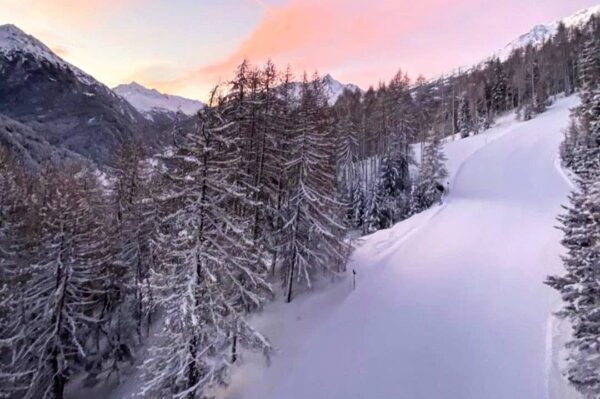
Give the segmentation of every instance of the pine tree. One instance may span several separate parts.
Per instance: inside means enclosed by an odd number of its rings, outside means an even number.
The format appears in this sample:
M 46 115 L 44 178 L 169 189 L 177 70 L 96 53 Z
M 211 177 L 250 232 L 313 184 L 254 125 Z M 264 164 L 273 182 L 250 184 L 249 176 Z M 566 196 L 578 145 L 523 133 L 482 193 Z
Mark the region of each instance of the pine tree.
M 356 173 L 356 164 L 358 160 L 358 133 L 351 116 L 350 111 L 346 109 L 339 118 L 336 128 L 336 136 L 337 140 L 336 149 L 336 160 L 339 190 L 343 195 L 347 195 L 352 191 L 357 178 Z
M 273 191 L 272 206 L 267 218 L 270 229 L 267 246 L 270 248 L 272 256 L 270 270 L 271 277 L 275 276 L 280 260 L 281 244 L 284 238 L 279 233 L 283 228 L 285 224 L 283 212 L 287 205 L 289 198 L 289 171 L 286 165 L 291 152 L 293 129 L 294 125 L 293 116 L 297 107 L 298 100 L 295 95 L 295 85 L 289 65 L 281 79 L 276 95 L 279 100 L 274 113 L 278 124 L 274 142 L 274 161 L 272 167 Z
M 283 212 L 285 223 L 281 233 L 284 238 L 282 245 L 282 262 L 285 273 L 286 299 L 289 303 L 293 297 L 294 282 L 303 280 L 310 289 L 313 276 L 317 273 L 336 273 L 343 269 L 347 253 L 347 247 L 343 240 L 346 228 L 343 222 L 344 205 L 335 197 L 335 176 L 333 124 L 321 80 L 317 75 L 310 83 L 305 76 L 302 86 L 301 103 L 295 114 L 296 130 L 292 141 L 290 159 L 287 165 L 290 189 L 289 199 Z
M 491 91 L 492 90 L 492 107 L 495 113 L 506 111 L 507 107 L 507 100 L 508 90 L 507 86 L 508 84 L 506 75 L 504 69 L 503 65 L 498 58 L 492 62 L 493 80 Z
M 470 110 L 468 101 L 464 95 L 459 98 L 458 113 L 457 128 L 462 138 L 469 137 L 472 132 L 473 128 L 473 124 Z
M 88 371 L 87 385 L 93 384 L 100 373 L 108 370 L 107 378 L 113 376 L 119 381 L 121 372 L 121 362 L 133 362 L 135 347 L 141 342 L 144 316 L 149 316 L 151 300 L 148 290 L 148 272 L 154 261 L 154 246 L 157 218 L 155 204 L 151 196 L 149 178 L 142 165 L 142 147 L 132 142 L 124 142 L 119 149 L 115 169 L 115 177 L 110 200 L 113 206 L 96 206 L 97 210 L 101 210 L 110 215 L 110 224 L 105 226 L 105 230 L 110 233 L 110 261 L 106 265 L 106 277 L 103 282 L 105 292 L 101 314 L 106 323 L 98 326 L 96 333 L 97 344 L 94 363 Z M 106 345 L 100 345 L 100 340 L 106 340 Z
M 567 208 L 567 212 L 560 219 L 564 236 L 562 243 L 568 250 L 563 262 L 567 273 L 563 276 L 551 276 L 546 283 L 560 292 L 565 304 L 560 314 L 571 322 L 574 337 L 567 344 L 569 354 L 567 366 L 565 371 L 568 379 L 576 388 L 590 398 L 594 398 L 600 396 L 600 358 L 598 354 L 598 337 L 600 337 L 600 323 L 598 317 L 599 311 L 600 285 L 597 278 L 597 271 L 600 266 L 600 181 L 597 177 L 595 182 L 583 180 L 579 183 L 581 190 L 570 195 L 571 205 Z
M 413 213 L 418 213 L 428 208 L 437 202 L 440 201 L 445 189 L 445 181 L 448 175 L 445 165 L 445 156 L 443 150 L 443 143 L 439 133 L 432 131 L 428 141 L 424 148 L 423 158 L 419 168 L 419 174 L 412 193 L 412 203 L 411 207 Z
M 572 152 L 572 158 L 573 169 L 575 173 L 585 179 L 588 178 L 590 173 L 600 168 L 600 57 L 597 52 L 600 52 L 600 41 L 596 38 L 591 38 L 586 44 L 580 55 L 579 64 L 580 80 L 582 85 L 581 94 L 581 105 L 577 108 L 576 113 L 578 120 L 578 137 L 577 144 Z
M 164 326 L 157 345 L 150 350 L 148 359 L 144 363 L 144 384 L 142 394 L 178 398 L 207 398 L 216 386 L 226 383 L 228 369 L 237 352 L 237 345 L 269 352 L 270 347 L 267 341 L 245 321 L 245 312 L 262 307 L 271 289 L 264 278 L 267 269 L 252 250 L 252 241 L 246 236 L 248 223 L 234 212 L 232 207 L 236 202 L 245 200 L 244 190 L 237 185 L 237 171 L 240 155 L 240 137 L 227 130 L 236 124 L 223 118 L 223 102 L 218 102 L 213 91 L 213 102 L 199 113 L 198 131 L 186 135 L 186 143 L 164 159 L 170 184 L 162 200 L 177 205 L 164 216 L 161 240 L 161 261 L 152 275 L 152 285 L 164 312 Z
M 32 196 L 24 189 L 25 181 L 19 164 L 12 158 L 4 147 L 0 146 L 0 365 L 2 364 L 2 359 L 10 359 L 10 345 L 2 345 L 2 340 L 14 334 L 12 321 L 20 310 L 16 307 L 19 303 L 18 296 L 21 290 L 22 279 L 20 275 L 21 268 L 28 261 L 29 249 L 29 244 L 33 239 L 33 232 L 27 230 L 35 208 L 32 203 Z M 0 383 L 0 397 L 7 395 Z M 0 374 L 4 370 L 0 367 Z
M 377 190 L 381 201 L 380 205 L 383 209 L 389 220 L 385 227 L 389 227 L 394 223 L 406 217 L 409 210 L 409 200 L 411 188 L 411 182 L 406 158 L 401 156 L 399 157 L 391 153 L 383 160 Z
M 579 127 L 575 118 L 571 118 L 570 123 L 564 134 L 564 139 L 560 147 L 560 155 L 563 165 L 568 168 L 575 171 L 580 167 L 576 163 L 576 155 L 581 147 L 580 139 L 581 141 L 581 128 Z
M 361 229 L 365 221 L 366 208 L 366 201 L 364 193 L 364 190 L 362 186 L 362 182 L 358 181 L 351 193 L 349 204 L 347 217 L 348 221 L 348 225 L 356 229 Z
M 563 260 L 566 274 L 562 276 L 550 276 L 546 283 L 559 291 L 565 304 L 559 315 L 570 320 L 573 330 L 572 339 L 567 345 L 569 356 L 565 372 L 570 382 L 587 397 L 596 399 L 600 394 L 600 360 L 598 342 L 600 335 L 599 308 L 600 288 L 597 274 L 600 267 L 600 93 L 598 89 L 600 82 L 600 64 L 598 54 L 589 49 L 597 48 L 597 42 L 595 38 L 587 42 L 580 56 L 580 81 L 582 82 L 581 105 L 576 112 L 577 122 L 573 121 L 562 148 L 563 163 L 571 167 L 578 177 L 578 189 L 570 195 L 570 206 L 566 208 L 566 213 L 559 218 L 564 235 L 562 243 L 568 251 Z
M 372 233 L 376 231 L 390 227 L 392 223 L 391 217 L 388 213 L 385 205 L 384 190 L 379 184 L 374 187 L 370 191 L 366 201 L 364 218 L 363 231 L 365 233 Z
M 45 176 L 51 178 L 40 213 L 40 241 L 34 252 L 34 262 L 22 269 L 23 290 L 17 297 L 18 303 L 15 308 L 23 311 L 14 315 L 12 330 L 13 335 L 3 341 L 12 348 L 7 368 L 1 375 L 7 385 L 15 394 L 25 398 L 50 398 L 59 399 L 63 397 L 65 385 L 78 368 L 77 364 L 87 357 L 89 333 L 100 320 L 94 316 L 94 310 L 100 303 L 96 300 L 102 295 L 100 270 L 103 270 L 103 242 L 97 238 L 102 235 L 100 223 L 92 217 L 86 195 L 88 182 L 80 178 L 81 169 L 63 166 L 65 173 L 53 172 Z

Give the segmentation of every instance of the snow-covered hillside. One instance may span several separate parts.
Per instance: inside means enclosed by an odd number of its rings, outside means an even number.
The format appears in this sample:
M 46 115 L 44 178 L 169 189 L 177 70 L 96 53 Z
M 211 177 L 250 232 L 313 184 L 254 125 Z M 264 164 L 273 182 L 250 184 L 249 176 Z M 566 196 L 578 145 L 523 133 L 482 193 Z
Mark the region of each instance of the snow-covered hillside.
M 61 59 L 44 44 L 33 36 L 27 34 L 14 25 L 10 24 L 0 25 L 0 53 L 9 59 L 13 56 L 25 53 L 35 56 L 38 60 L 48 62 L 61 68 L 71 70 L 80 81 L 86 85 L 99 84 L 94 78 L 72 65 Z
M 576 104 L 575 97 L 559 100 L 548 112 L 529 122 L 517 122 L 512 116 L 500 119 L 497 125 L 486 133 L 446 144 L 452 189 L 444 204 L 365 238 L 350 262 L 349 269 L 357 270 L 357 288 L 353 291 L 350 276 L 334 288 L 296 299 L 291 305 L 276 302 L 255 320 L 256 325 L 270 337 L 279 351 L 268 368 L 260 359 L 251 360 L 235 371 L 232 385 L 219 395 L 221 399 L 295 399 L 316 398 L 341 399 L 366 398 L 389 399 L 564 399 L 576 397 L 561 379 L 552 339 L 552 313 L 559 300 L 553 291 L 542 284 L 547 275 L 560 271 L 560 232 L 553 227 L 570 188 L 556 164 L 562 128 L 568 123 L 569 108 Z
M 149 89 L 135 82 L 128 84 L 124 84 L 114 87 L 113 91 L 126 100 L 139 111 L 147 116 L 155 112 L 168 112 L 175 113 L 180 112 L 187 115 L 193 115 L 205 105 L 201 101 L 189 99 L 173 95 L 164 94 L 154 89 Z
M 566 28 L 580 27 L 584 26 L 593 16 L 600 13 L 600 5 L 581 10 L 572 15 L 557 21 L 545 24 L 536 25 L 528 32 L 520 36 L 516 39 L 508 44 L 502 49 L 493 54 L 502 60 L 506 60 L 514 50 L 526 47 L 530 44 L 534 46 L 540 45 L 551 38 L 556 34 L 559 24 L 562 23 Z
M 500 118 L 495 127 L 477 136 L 448 142 L 445 146 L 451 190 L 444 203 L 398 224 L 364 238 L 349 263 L 347 277 L 330 287 L 326 281 L 316 285 L 312 293 L 299 296 L 290 305 L 278 299 L 253 319 L 252 323 L 269 337 L 277 349 L 269 367 L 259 355 L 243 353 L 241 365 L 234 368 L 232 384 L 217 394 L 218 399 L 297 399 L 316 398 L 339 399 L 578 399 L 577 395 L 561 377 L 559 368 L 562 362 L 560 346 L 568 329 L 552 315 L 560 300 L 553 290 L 542 284 L 547 275 L 561 272 L 560 232 L 553 227 L 571 186 L 558 164 L 558 147 L 571 110 L 578 102 L 576 96 L 558 100 L 547 112 L 528 122 L 516 121 L 513 114 Z M 75 390 L 69 395 L 70 399 L 97 397 L 116 399 L 134 398 L 140 386 L 138 369 L 120 386 L 104 386 L 94 392 Z M 356 289 L 352 288 L 352 270 L 356 271 Z

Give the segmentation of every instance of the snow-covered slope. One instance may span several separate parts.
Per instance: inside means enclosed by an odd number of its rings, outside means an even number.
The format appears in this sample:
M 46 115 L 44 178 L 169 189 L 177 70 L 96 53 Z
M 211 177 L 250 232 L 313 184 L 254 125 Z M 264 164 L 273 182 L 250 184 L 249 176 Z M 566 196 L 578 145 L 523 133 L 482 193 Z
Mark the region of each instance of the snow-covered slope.
M 16 26 L 11 24 L 0 25 L 0 53 L 9 59 L 20 54 L 29 54 L 34 56 L 39 60 L 46 61 L 59 67 L 59 68 L 71 70 L 80 81 L 87 85 L 97 84 L 98 83 L 94 78 L 72 65 L 63 60 L 54 53 L 44 44 L 33 36 L 28 35 Z
M 495 127 L 477 136 L 449 142 L 445 145 L 451 190 L 444 203 L 394 226 L 364 238 L 349 263 L 347 277 L 332 287 L 322 281 L 312 293 L 299 296 L 290 304 L 277 300 L 251 322 L 270 338 L 277 350 L 269 367 L 259 355 L 243 353 L 241 365 L 234 368 L 231 385 L 217 394 L 217 399 L 301 399 L 312 398 L 343 399 L 576 399 L 580 398 L 560 375 L 562 335 L 564 331 L 552 314 L 560 300 L 554 291 L 542 284 L 547 275 L 561 272 L 560 231 L 554 228 L 556 217 L 571 187 L 557 163 L 558 147 L 562 139 L 561 129 L 567 125 L 570 109 L 578 103 L 577 97 L 570 97 L 556 102 L 547 112 L 528 122 L 517 122 L 512 115 L 499 119 Z M 70 399 L 97 398 L 120 399 L 134 398 L 140 387 L 138 368 L 123 385 L 71 393 Z M 352 288 L 352 270 L 356 270 L 356 289 Z
M 564 24 L 566 28 L 582 27 L 595 15 L 600 14 L 600 5 L 581 10 L 572 15 L 557 21 L 546 24 L 535 25 L 530 31 L 520 36 L 516 39 L 508 44 L 502 49 L 493 55 L 505 61 L 514 50 L 526 47 L 530 44 L 534 46 L 540 45 L 551 38 L 556 34 L 558 27 L 560 23 Z
M 164 94 L 154 89 L 149 89 L 135 82 L 128 84 L 123 84 L 113 88 L 113 91 L 125 99 L 139 111 L 148 116 L 155 112 L 170 112 L 174 113 L 181 112 L 187 115 L 193 115 L 205 105 L 201 101 L 189 99 L 173 95 Z
M 562 128 L 568 124 L 569 109 L 578 102 L 574 97 L 559 101 L 546 113 L 529 122 L 517 122 L 512 116 L 501 119 L 496 127 L 481 135 L 447 143 L 446 150 L 451 178 L 451 193 L 441 205 L 366 238 L 351 260 L 349 268 L 357 270 L 357 288 L 353 291 L 350 276 L 332 289 L 301 297 L 290 305 L 275 303 L 254 321 L 273 341 L 278 350 L 269 368 L 261 360 L 248 358 L 246 364 L 236 369 L 231 386 L 220 394 L 220 399 L 295 399 L 316 398 L 339 399 L 564 399 L 576 397 L 556 371 L 557 359 L 552 358 L 551 314 L 559 300 L 554 291 L 542 284 L 547 275 L 560 272 L 560 233 L 553 225 L 570 188 L 555 164 Z

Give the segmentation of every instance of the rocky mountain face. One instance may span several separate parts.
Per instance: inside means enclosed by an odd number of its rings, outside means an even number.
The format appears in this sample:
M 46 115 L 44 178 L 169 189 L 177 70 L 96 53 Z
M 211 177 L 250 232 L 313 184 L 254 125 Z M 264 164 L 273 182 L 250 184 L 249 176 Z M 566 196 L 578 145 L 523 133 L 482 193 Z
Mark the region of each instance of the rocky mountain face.
M 3 142 L 19 143 L 24 156 L 34 162 L 39 162 L 49 158 L 48 152 L 56 151 L 65 154 L 79 154 L 101 164 L 110 163 L 120 142 L 126 139 L 132 139 L 150 146 L 157 145 L 160 130 L 126 101 L 89 75 L 61 59 L 41 42 L 12 25 L 0 26 L 0 116 L 0 131 L 4 131 Z M 7 125 L 11 131 L 8 140 Z

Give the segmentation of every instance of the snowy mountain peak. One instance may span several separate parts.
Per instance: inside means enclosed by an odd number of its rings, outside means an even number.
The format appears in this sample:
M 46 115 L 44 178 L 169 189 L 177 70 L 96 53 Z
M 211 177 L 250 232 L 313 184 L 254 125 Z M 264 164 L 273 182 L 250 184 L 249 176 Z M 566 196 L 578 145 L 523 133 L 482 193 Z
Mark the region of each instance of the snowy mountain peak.
M 568 28 L 576 26 L 582 26 L 588 22 L 592 17 L 592 16 L 600 14 L 600 4 L 595 6 L 581 10 L 572 15 L 562 19 L 561 22 Z
M 193 115 L 205 105 L 202 102 L 173 95 L 165 94 L 160 92 L 155 89 L 149 89 L 136 82 L 132 82 L 128 84 L 123 84 L 115 87 L 113 91 L 126 100 L 139 111 L 148 117 L 151 117 L 150 113 L 165 113 L 163 112 L 175 113 L 180 112 L 187 115 Z
M 595 15 L 600 14 L 600 4 L 577 12 L 572 15 L 556 21 L 546 24 L 540 24 L 535 26 L 528 32 L 520 36 L 516 39 L 508 44 L 501 50 L 493 55 L 501 60 L 506 60 L 514 50 L 524 48 L 529 45 L 538 46 L 550 39 L 555 35 L 561 22 L 567 28 L 582 27 Z
M 20 54 L 28 54 L 41 61 L 46 61 L 57 66 L 62 69 L 66 69 L 71 70 L 80 81 L 88 86 L 97 83 L 93 78 L 77 68 L 63 60 L 59 57 L 43 43 L 36 38 L 27 34 L 15 25 L 8 24 L 6 25 L 0 25 L 0 54 L 8 58 L 14 57 Z
M 62 61 L 45 45 L 33 36 L 28 35 L 16 26 L 11 24 L 9 24 L 0 26 L 0 53 L 5 54 L 9 54 L 15 52 L 24 52 L 33 54 L 53 62 Z
M 345 84 L 341 83 L 335 79 L 328 73 L 322 79 L 329 102 L 332 106 L 334 104 L 345 89 L 355 92 L 356 91 L 362 91 L 359 87 L 353 84 Z

